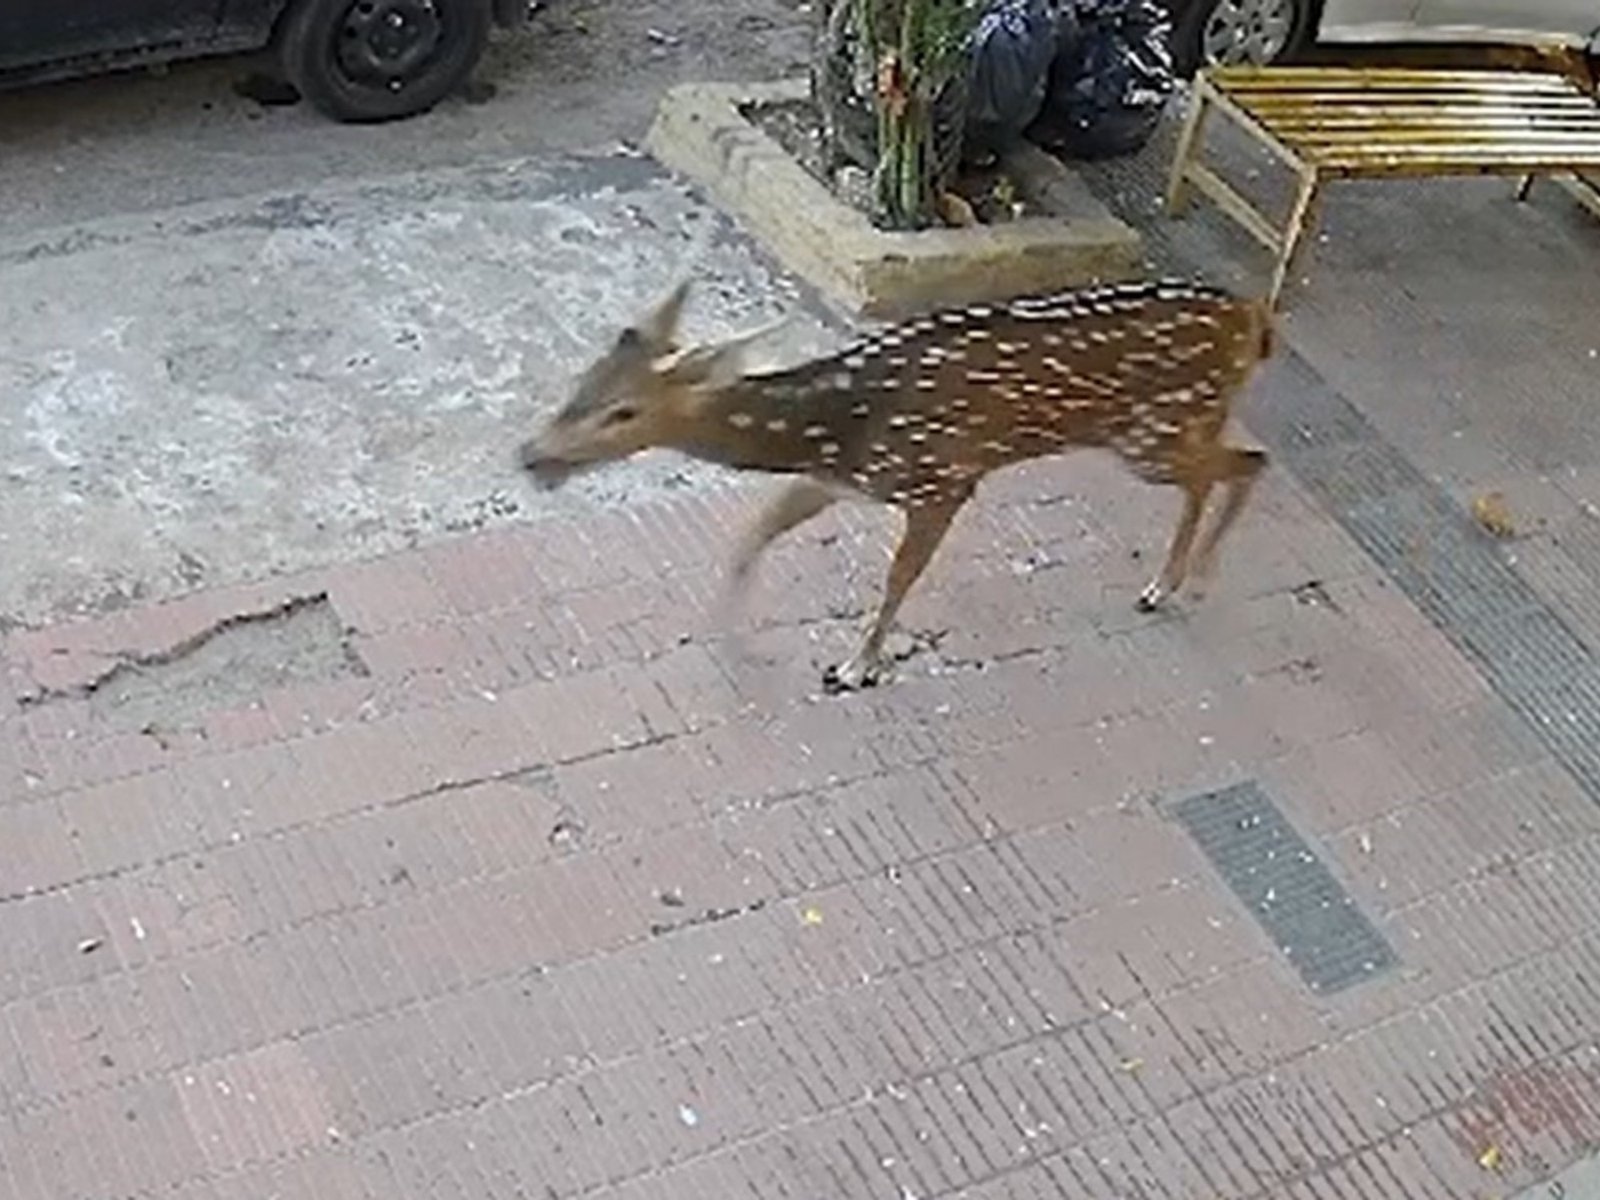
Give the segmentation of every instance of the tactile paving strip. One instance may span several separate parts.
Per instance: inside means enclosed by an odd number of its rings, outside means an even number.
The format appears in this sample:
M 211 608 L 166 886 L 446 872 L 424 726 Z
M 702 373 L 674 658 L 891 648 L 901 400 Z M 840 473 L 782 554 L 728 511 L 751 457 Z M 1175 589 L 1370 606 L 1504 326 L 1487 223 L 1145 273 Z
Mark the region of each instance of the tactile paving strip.
M 1396 954 L 1351 897 L 1259 785 L 1249 782 L 1189 797 L 1174 804 L 1170 812 L 1184 826 L 1232 890 L 1297 969 L 1308 986 L 1320 993 L 1333 993 L 1366 980 L 1398 964 Z
M 1600 668 L 1592 650 L 1477 531 L 1469 514 L 1388 443 L 1352 404 L 1330 388 L 1291 351 L 1251 410 L 1250 429 L 1274 450 L 1277 461 L 1294 474 L 1407 597 L 1480 669 L 1488 681 L 1598 803 L 1600 799 Z
M 1254 391 L 1246 420 L 1252 433 L 1272 450 L 1274 463 L 1294 475 L 1394 583 L 1480 670 L 1489 684 L 1526 723 L 1592 798 L 1600 804 L 1600 664 L 1593 650 L 1477 530 L 1469 514 L 1382 435 L 1356 406 L 1333 388 L 1293 348 L 1281 345 Z M 1251 291 L 1211 223 L 1193 220 L 1174 222 L 1135 209 L 1138 198 L 1162 195 L 1172 151 L 1172 130 L 1167 126 L 1141 154 L 1082 170 L 1087 182 L 1120 215 L 1139 224 L 1153 265 L 1176 273 L 1201 274 Z

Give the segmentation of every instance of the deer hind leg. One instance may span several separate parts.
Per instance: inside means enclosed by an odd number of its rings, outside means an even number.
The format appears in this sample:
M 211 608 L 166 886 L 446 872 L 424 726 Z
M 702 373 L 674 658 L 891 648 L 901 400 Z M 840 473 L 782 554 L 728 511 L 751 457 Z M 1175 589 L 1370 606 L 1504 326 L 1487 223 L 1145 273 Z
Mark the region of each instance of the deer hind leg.
M 1214 481 L 1210 473 L 1201 473 L 1179 481 L 1184 490 L 1185 504 L 1161 571 L 1142 591 L 1135 606 L 1142 612 L 1154 612 L 1183 582 L 1187 572 L 1190 551 Z
M 1220 481 L 1225 489 L 1224 502 L 1213 523 L 1192 554 L 1193 591 L 1198 596 L 1203 595 L 1205 586 L 1215 577 L 1219 545 L 1244 508 L 1255 485 L 1269 461 L 1264 451 L 1221 446 Z
M 888 574 L 883 598 L 877 614 L 854 655 L 846 663 L 828 670 L 824 678 L 824 687 L 831 692 L 849 691 L 878 683 L 882 673 L 882 644 L 906 595 L 929 563 L 965 499 L 961 498 L 952 502 L 946 501 L 934 507 L 908 508 L 904 530 Z

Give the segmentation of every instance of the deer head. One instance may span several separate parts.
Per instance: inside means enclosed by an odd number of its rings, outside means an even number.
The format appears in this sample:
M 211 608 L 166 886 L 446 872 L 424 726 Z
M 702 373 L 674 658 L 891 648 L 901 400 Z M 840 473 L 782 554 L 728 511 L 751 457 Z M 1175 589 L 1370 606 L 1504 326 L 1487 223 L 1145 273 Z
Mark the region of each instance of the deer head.
M 681 349 L 677 343 L 679 319 L 690 288 L 685 281 L 640 321 L 620 331 L 610 349 L 579 378 L 572 396 L 536 435 L 524 442 L 518 453 L 522 464 L 542 487 L 555 488 L 579 471 L 626 458 L 648 449 L 673 445 L 689 427 L 705 398 L 740 379 L 744 345 L 757 334 L 744 335 L 714 346 Z

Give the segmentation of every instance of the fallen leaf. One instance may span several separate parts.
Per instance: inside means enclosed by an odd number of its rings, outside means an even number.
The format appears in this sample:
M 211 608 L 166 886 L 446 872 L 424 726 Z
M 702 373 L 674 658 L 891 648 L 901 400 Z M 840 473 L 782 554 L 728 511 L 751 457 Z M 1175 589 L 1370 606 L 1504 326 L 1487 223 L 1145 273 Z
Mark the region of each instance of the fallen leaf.
M 821 910 L 814 906 L 809 906 L 802 910 L 801 917 L 802 923 L 808 926 L 817 926 L 823 923 L 823 915 Z
M 1471 508 L 1473 516 L 1480 526 L 1492 536 L 1499 538 L 1509 538 L 1515 535 L 1516 528 L 1503 494 L 1499 492 L 1482 493 L 1473 499 Z
M 1501 1163 L 1503 1157 L 1498 1146 L 1490 1145 L 1478 1157 L 1478 1163 L 1484 1170 L 1495 1171 Z

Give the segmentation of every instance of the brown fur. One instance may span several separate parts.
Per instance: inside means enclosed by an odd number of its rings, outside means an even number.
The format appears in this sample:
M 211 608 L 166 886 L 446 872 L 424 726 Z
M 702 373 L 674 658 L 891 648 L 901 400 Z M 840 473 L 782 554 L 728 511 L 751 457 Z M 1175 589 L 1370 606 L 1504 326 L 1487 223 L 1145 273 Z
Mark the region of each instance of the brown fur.
M 1114 452 L 1138 479 L 1182 488 L 1187 502 L 1164 567 L 1140 601 L 1152 608 L 1184 582 L 1205 500 L 1218 483 L 1228 490 L 1222 513 L 1194 556 L 1203 575 L 1266 460 L 1262 452 L 1231 447 L 1221 440 L 1234 397 L 1275 345 L 1269 308 L 1204 285 L 1153 281 L 932 312 L 875 332 L 834 354 L 781 371 L 745 374 L 738 343 L 680 351 L 675 340 L 685 289 L 679 290 L 592 366 L 569 403 L 522 450 L 524 464 L 552 484 L 571 471 L 655 447 L 670 447 L 713 462 L 794 477 L 795 481 L 754 528 L 734 565 L 741 577 L 768 542 L 843 496 L 880 501 L 907 513 L 907 527 L 877 620 L 850 669 L 851 683 L 871 678 L 886 625 L 960 509 L 986 474 L 1023 460 L 1097 446 Z

